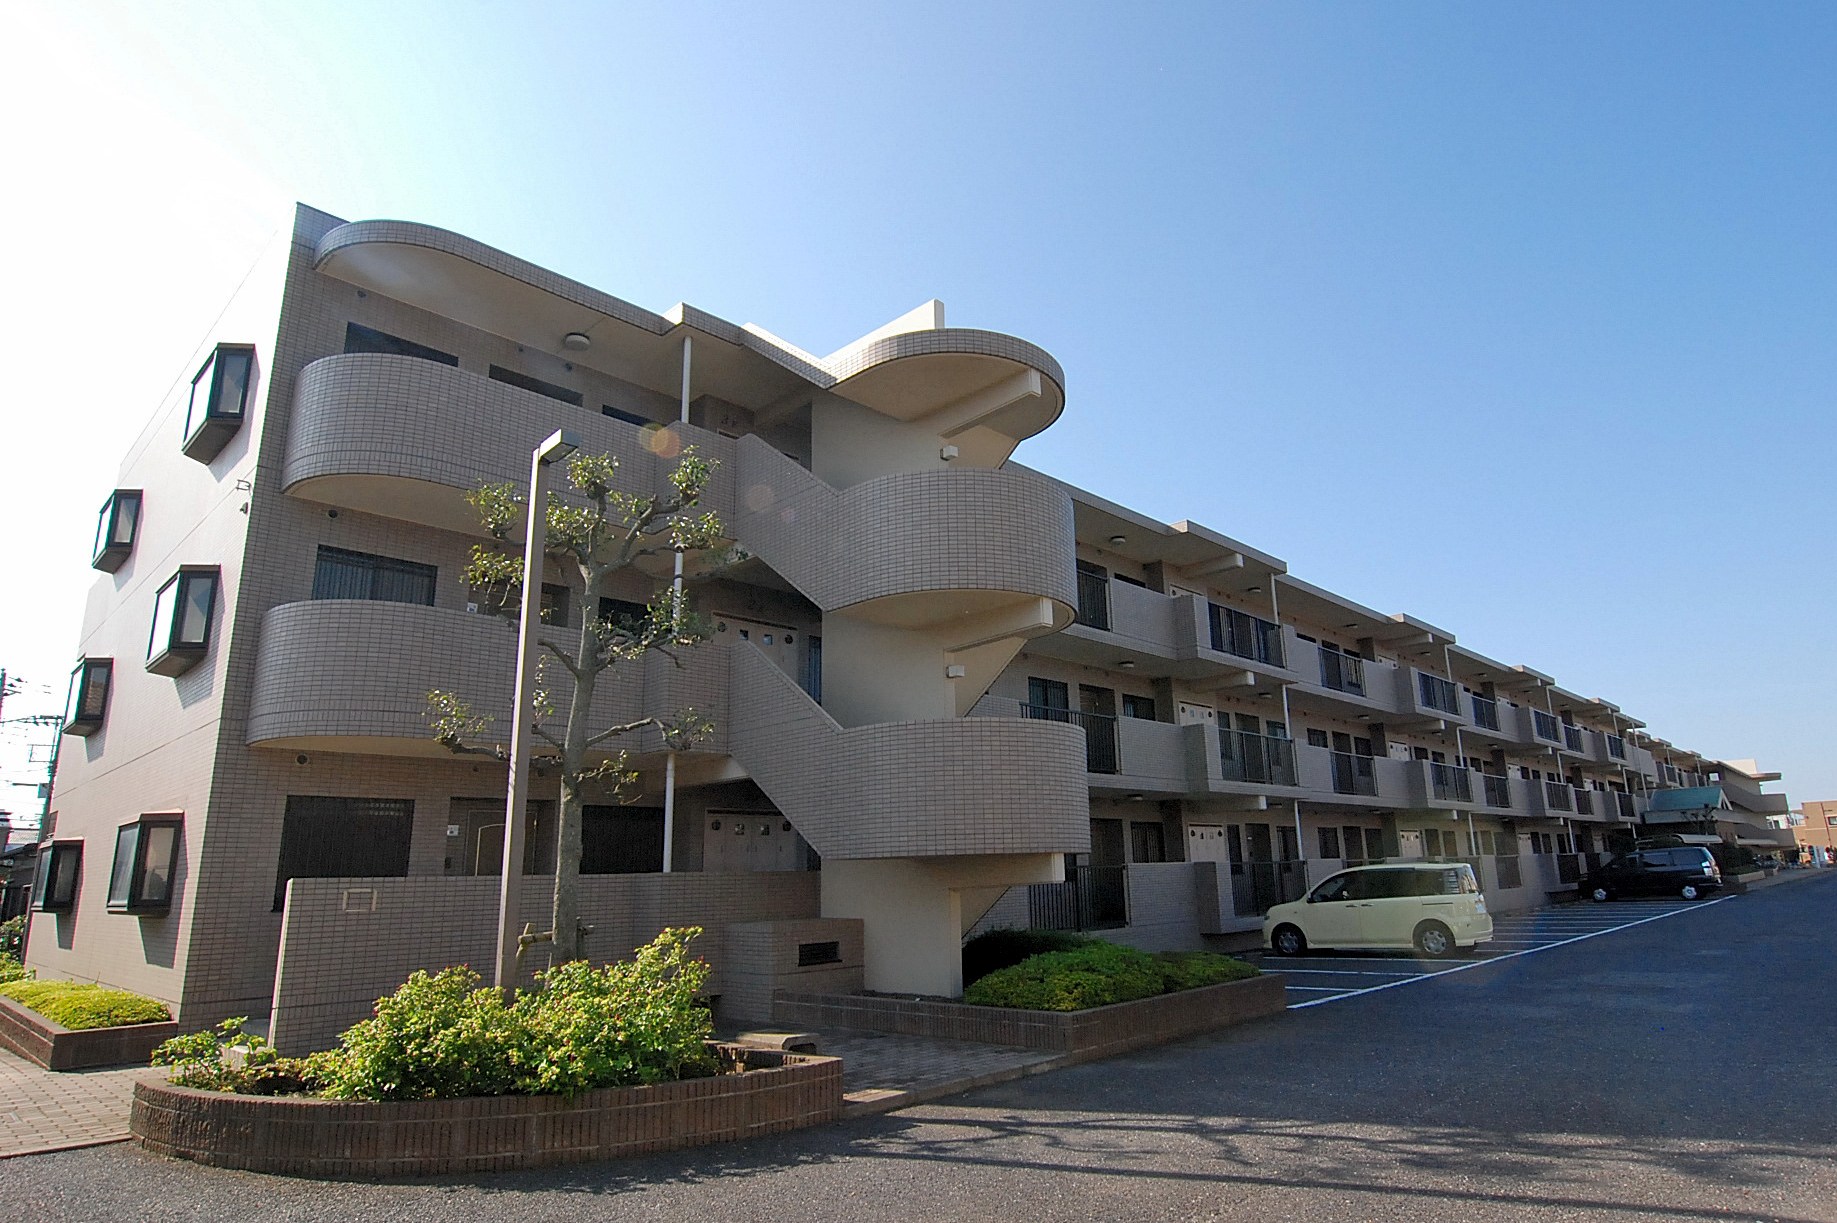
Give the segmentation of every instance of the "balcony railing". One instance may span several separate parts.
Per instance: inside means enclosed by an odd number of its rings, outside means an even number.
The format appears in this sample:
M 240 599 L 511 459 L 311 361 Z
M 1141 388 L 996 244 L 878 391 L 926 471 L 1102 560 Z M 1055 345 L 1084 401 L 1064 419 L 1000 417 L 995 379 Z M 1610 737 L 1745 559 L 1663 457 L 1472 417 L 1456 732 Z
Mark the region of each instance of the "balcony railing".
M 1497 887 L 1501 889 L 1520 888 L 1522 883 L 1521 859 L 1515 854 L 1509 855 L 1498 855 L 1493 858 Z
M 1483 792 L 1485 804 L 1490 807 L 1501 808 L 1511 808 L 1509 778 L 1488 774 L 1483 776 Z
M 1264 915 L 1274 905 L 1300 899 L 1307 892 L 1306 863 L 1299 861 L 1265 861 L 1230 864 L 1234 912 L 1239 916 L 1247 917 Z
M 1615 793 L 1615 799 L 1619 818 L 1630 821 L 1637 818 L 1637 811 L 1634 796 L 1628 793 Z
M 1078 604 L 1075 623 L 1096 629 L 1108 631 L 1111 627 L 1111 620 L 1109 594 L 1110 586 L 1108 578 L 1101 574 L 1087 572 L 1081 569 L 1076 575 Z
M 1563 739 L 1560 722 L 1554 715 L 1543 711 L 1531 710 L 1533 737 L 1553 743 L 1562 743 Z
M 1028 889 L 1029 925 L 1035 929 L 1075 931 L 1118 928 L 1127 924 L 1127 899 L 1126 868 L 1120 865 L 1102 866 L 1067 864 L 1065 882 L 1031 885 Z
M 1567 784 L 1545 779 L 1544 784 L 1546 807 L 1552 810 L 1571 811 L 1573 806 L 1572 797 L 1573 791 Z
M 1584 741 L 1583 734 L 1580 728 L 1569 724 L 1562 724 L 1563 742 L 1568 750 L 1579 752 L 1584 751 Z
M 1319 653 L 1321 680 L 1323 686 L 1331 689 L 1363 695 L 1365 691 L 1363 673 L 1363 658 L 1323 649 Z
M 1620 736 L 1608 734 L 1604 736 L 1608 756 L 1613 759 L 1625 761 L 1626 757 L 1626 751 L 1624 739 Z
M 1331 755 L 1333 788 L 1335 793 L 1353 795 L 1376 796 L 1378 792 L 1373 757 L 1346 752 L 1334 751 Z
M 1021 707 L 1026 717 L 1037 719 L 1070 723 L 1080 726 L 1086 732 L 1087 772 L 1103 774 L 1117 774 L 1120 770 L 1120 764 L 1116 718 L 1112 715 L 1091 713 L 1049 706 L 1027 704 Z
M 1417 672 L 1420 703 L 1425 707 L 1456 716 L 1461 712 L 1458 688 L 1449 680 L 1424 672 Z
M 1438 801 L 1471 802 L 1472 796 L 1469 772 L 1465 767 L 1430 761 L 1429 766 L 1433 796 Z
M 1293 743 L 1286 739 L 1239 731 L 1220 731 L 1222 773 L 1226 780 L 1284 786 L 1298 785 Z
M 1277 667 L 1286 666 L 1280 625 L 1253 615 L 1215 604 L 1209 604 L 1211 645 L 1214 650 Z
M 1593 815 L 1596 811 L 1593 791 L 1579 787 L 1575 787 L 1573 793 L 1575 805 L 1575 812 L 1580 815 Z
M 1496 700 L 1475 694 L 1471 698 L 1473 710 L 1473 720 L 1476 726 L 1494 731 L 1501 730 Z

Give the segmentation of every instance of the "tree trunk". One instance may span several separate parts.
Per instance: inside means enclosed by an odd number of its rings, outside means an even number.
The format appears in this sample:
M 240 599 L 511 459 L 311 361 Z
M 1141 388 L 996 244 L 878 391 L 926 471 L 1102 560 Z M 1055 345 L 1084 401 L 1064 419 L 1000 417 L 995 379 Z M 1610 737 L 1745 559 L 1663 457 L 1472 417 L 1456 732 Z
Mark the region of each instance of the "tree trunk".
M 557 855 L 552 909 L 553 963 L 563 963 L 583 957 L 578 917 L 578 882 L 582 851 L 582 796 L 578 779 L 586 764 L 590 709 L 599 670 L 590 664 L 597 657 L 590 622 L 584 607 L 580 641 L 575 657 L 581 675 L 575 679 L 563 743 L 561 788 L 556 842 Z M 587 583 L 588 597 L 582 601 L 590 607 L 597 592 L 597 583 Z

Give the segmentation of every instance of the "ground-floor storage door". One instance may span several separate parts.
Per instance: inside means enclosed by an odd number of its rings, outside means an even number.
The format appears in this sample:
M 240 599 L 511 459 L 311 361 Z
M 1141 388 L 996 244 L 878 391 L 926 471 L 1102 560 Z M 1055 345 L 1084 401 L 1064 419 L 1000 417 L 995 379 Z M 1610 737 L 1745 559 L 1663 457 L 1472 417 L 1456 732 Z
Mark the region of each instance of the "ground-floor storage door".
M 719 873 L 741 873 L 804 870 L 807 858 L 798 835 L 787 820 L 776 812 L 709 810 L 704 820 L 703 871 Z
M 1187 857 L 1189 861 L 1198 862 L 1229 863 L 1230 859 L 1224 825 L 1193 824 L 1188 826 L 1187 847 Z

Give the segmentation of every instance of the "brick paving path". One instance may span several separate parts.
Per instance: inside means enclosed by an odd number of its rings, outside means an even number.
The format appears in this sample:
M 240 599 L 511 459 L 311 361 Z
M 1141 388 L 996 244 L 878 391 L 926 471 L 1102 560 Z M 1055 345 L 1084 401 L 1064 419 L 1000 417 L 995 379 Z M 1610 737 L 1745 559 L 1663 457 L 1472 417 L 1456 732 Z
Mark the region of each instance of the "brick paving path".
M 0 1048 L 0 1158 L 126 1140 L 132 1086 L 136 1077 L 157 1072 L 139 1068 L 60 1073 L 47 1071 L 9 1051 Z

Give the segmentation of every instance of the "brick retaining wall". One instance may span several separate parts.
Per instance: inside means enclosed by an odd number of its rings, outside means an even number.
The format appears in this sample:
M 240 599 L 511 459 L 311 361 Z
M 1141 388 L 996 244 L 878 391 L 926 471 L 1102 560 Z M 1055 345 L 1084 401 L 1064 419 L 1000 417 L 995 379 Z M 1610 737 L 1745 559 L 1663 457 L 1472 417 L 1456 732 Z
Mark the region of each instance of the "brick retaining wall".
M 178 1033 L 177 1023 L 164 1022 L 79 1030 L 69 1029 L 11 999 L 0 996 L 0 1045 L 49 1070 L 65 1071 L 127 1065 L 146 1065 L 155 1046 Z
M 780 990 L 774 997 L 774 1022 L 792 1028 L 850 1028 L 1041 1049 L 1067 1054 L 1074 1061 L 1090 1060 L 1183 1038 L 1281 1012 L 1286 1004 L 1284 978 L 1277 973 L 1077 1012 L 1052 1012 L 965 1005 L 957 1002 L 864 995 L 795 994 Z
M 599 1089 L 576 1097 L 510 1096 L 419 1102 L 356 1102 L 297 1097 L 240 1096 L 145 1082 L 136 1084 L 129 1123 L 133 1138 L 150 1151 L 220 1167 L 328 1179 L 361 1179 L 477 1173 L 604 1159 L 759 1136 L 827 1122 L 841 1115 L 842 1067 L 839 1059 L 724 1046 L 749 1068 L 742 1073 L 647 1086 Z

